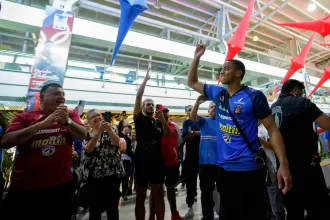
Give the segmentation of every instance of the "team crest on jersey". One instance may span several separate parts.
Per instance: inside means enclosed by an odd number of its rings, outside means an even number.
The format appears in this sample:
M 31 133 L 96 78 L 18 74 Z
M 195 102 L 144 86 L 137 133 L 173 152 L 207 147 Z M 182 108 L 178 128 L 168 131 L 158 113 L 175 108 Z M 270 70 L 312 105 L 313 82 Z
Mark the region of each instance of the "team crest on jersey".
M 47 146 L 43 148 L 42 147 L 42 152 L 43 156 L 50 156 L 54 154 L 55 152 L 55 147 L 53 146 Z
M 237 115 L 241 114 L 241 109 L 242 109 L 241 105 L 235 105 L 234 109 L 234 113 Z
M 228 144 L 229 143 L 231 143 L 231 139 L 230 135 L 226 134 L 224 134 L 222 135 L 224 142 Z

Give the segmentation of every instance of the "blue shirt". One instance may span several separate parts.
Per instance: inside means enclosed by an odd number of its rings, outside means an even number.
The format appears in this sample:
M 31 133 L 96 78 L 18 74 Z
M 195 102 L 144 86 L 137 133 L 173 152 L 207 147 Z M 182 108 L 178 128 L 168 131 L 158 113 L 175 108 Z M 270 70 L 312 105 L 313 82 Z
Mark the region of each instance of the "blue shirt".
M 185 159 L 186 161 L 197 162 L 199 157 L 199 150 L 200 138 L 199 136 L 195 136 L 195 138 L 186 142 L 186 150 Z M 183 138 L 191 133 L 189 132 L 191 131 L 200 131 L 200 129 L 195 122 L 189 119 L 188 119 L 184 121 L 182 127 L 182 136 Z
M 80 165 L 80 163 L 82 155 L 82 141 L 77 139 L 78 138 L 73 137 L 74 147 L 74 148 L 77 153 L 79 157 L 77 161 L 76 161 L 74 165 L 76 166 L 74 167 L 79 167 Z
M 200 129 L 200 136 L 201 136 L 199 152 L 199 164 L 207 164 L 218 165 L 217 141 L 216 136 L 217 121 L 210 118 L 208 118 L 200 116 L 200 120 L 197 123 Z
M 216 104 L 217 135 L 218 155 L 218 165 L 229 171 L 246 171 L 259 169 L 258 168 L 254 158 L 254 154 L 250 151 L 248 147 L 231 118 L 225 104 L 225 96 L 227 92 L 226 88 L 214 85 L 206 85 L 204 87 L 204 94 Z M 257 119 L 263 119 L 272 114 L 265 96 L 262 92 L 248 87 L 244 87 L 235 93 L 229 100 L 230 109 L 234 115 L 255 151 L 258 151 L 260 144 L 258 138 L 258 130 Z

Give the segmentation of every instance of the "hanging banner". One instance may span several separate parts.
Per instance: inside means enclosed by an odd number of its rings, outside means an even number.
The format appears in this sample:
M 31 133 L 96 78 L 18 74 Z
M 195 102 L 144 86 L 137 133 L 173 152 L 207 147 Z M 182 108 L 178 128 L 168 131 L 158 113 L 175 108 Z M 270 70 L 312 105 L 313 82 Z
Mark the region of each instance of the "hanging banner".
M 305 92 L 306 96 L 312 91 L 311 86 L 309 74 L 308 75 L 307 71 L 303 71 L 304 81 L 305 88 Z
M 74 16 L 73 12 L 65 11 L 48 6 L 46 6 L 46 14 L 40 33 L 38 44 L 35 53 L 35 57 L 34 64 L 31 68 L 31 77 L 27 97 L 28 111 L 36 110 L 40 107 L 39 98 L 39 92 L 43 85 L 51 83 L 55 83 L 63 85 L 64 76 L 67 67 L 67 63 L 71 41 Z

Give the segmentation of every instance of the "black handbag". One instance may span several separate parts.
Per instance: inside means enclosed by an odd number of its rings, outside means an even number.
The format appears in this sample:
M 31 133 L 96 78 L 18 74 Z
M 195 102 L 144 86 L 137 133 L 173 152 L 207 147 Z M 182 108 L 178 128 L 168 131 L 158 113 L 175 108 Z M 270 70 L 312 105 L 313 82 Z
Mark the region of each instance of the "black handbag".
M 229 100 L 229 96 L 228 91 L 226 91 L 225 98 L 225 104 L 226 108 L 228 111 L 230 116 L 239 132 L 243 139 L 247 145 L 252 154 L 255 154 L 255 160 L 259 169 L 261 178 L 265 183 L 269 183 L 269 173 L 268 168 L 266 163 L 266 159 L 267 157 L 263 150 L 261 151 L 262 150 L 255 151 L 252 146 L 237 120 L 233 114 L 230 108 Z

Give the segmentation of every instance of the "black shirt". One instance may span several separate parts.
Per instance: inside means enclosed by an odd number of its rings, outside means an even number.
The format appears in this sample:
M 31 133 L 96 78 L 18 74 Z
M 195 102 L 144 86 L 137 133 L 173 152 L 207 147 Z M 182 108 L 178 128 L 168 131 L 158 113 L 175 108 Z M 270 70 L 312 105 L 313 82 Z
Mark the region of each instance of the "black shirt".
M 160 153 L 161 145 L 161 139 L 163 131 L 162 130 L 162 124 L 160 121 L 150 117 L 146 116 L 141 112 L 136 116 L 134 120 L 136 133 L 136 137 L 137 145 L 136 150 L 139 151 L 139 148 L 148 142 L 152 141 L 156 141 L 156 146 L 159 147 L 159 151 Z
M 119 137 L 124 138 L 126 142 L 126 147 L 127 145 L 125 153 L 127 155 L 133 160 L 134 154 L 132 149 L 131 138 L 130 138 L 126 135 L 122 133 L 122 130 L 124 126 L 123 125 L 123 121 L 120 121 L 118 125 L 119 135 Z
M 317 153 L 318 147 L 317 139 L 318 137 L 313 127 L 313 123 L 323 112 L 313 103 L 308 99 L 302 97 L 294 96 L 290 94 L 281 94 L 276 102 L 271 107 L 274 118 L 284 140 L 287 156 L 291 171 L 303 171 L 305 167 L 307 167 L 311 165 L 313 154 Z

